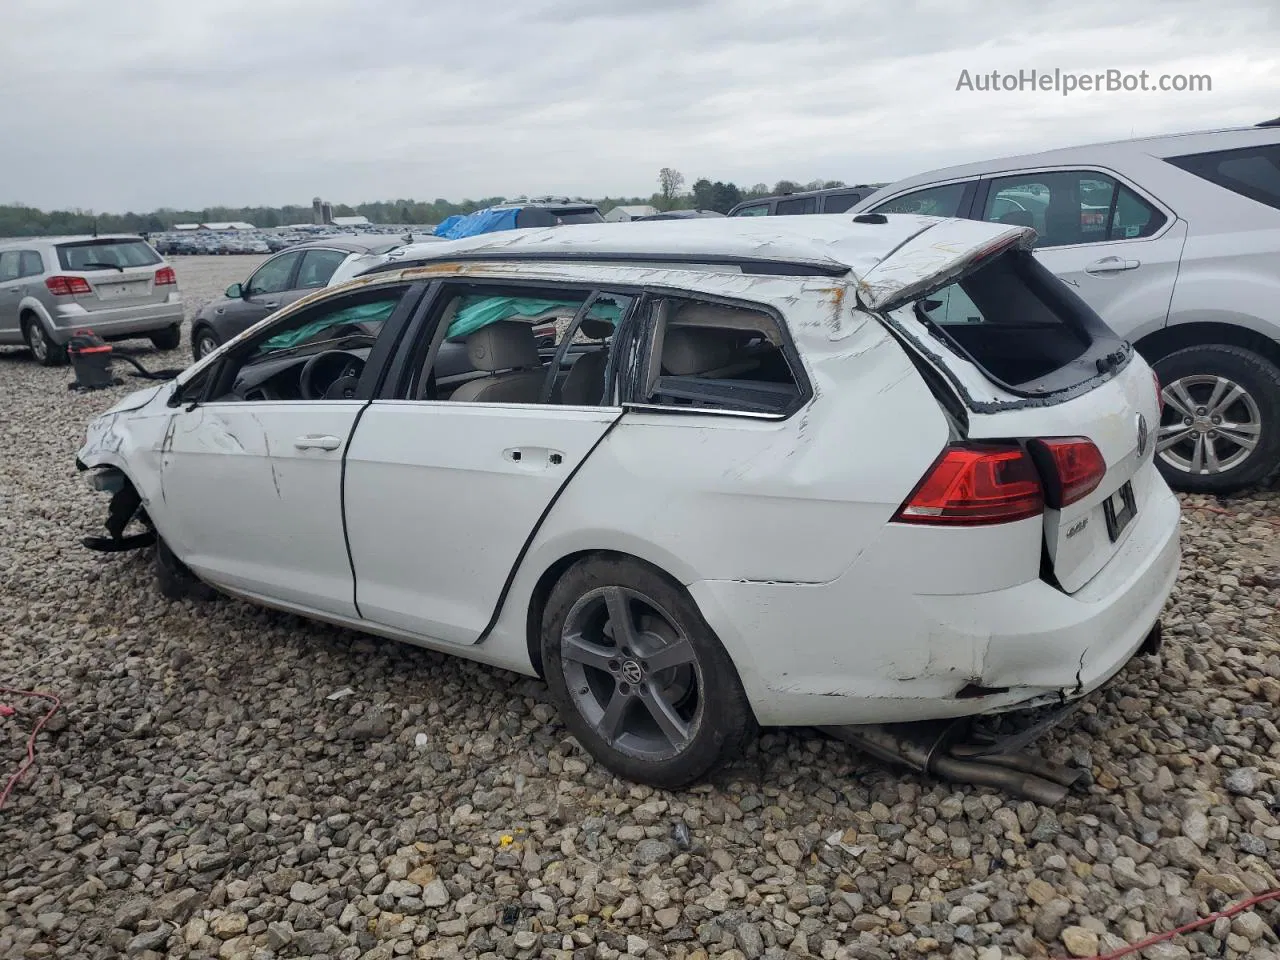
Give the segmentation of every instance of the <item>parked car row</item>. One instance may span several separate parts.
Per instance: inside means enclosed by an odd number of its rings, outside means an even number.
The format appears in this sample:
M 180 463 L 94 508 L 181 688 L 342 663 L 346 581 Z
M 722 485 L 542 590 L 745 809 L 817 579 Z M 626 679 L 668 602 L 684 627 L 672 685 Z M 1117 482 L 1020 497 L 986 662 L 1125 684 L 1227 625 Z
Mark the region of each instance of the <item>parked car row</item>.
M 150 234 L 147 238 L 162 255 L 213 255 L 274 253 L 297 244 L 330 237 L 350 235 L 352 229 L 333 226 L 308 226 L 286 229 L 170 231 Z M 379 224 L 367 224 L 359 228 L 360 235 L 378 238 L 428 235 L 430 229 L 417 226 L 403 226 Z

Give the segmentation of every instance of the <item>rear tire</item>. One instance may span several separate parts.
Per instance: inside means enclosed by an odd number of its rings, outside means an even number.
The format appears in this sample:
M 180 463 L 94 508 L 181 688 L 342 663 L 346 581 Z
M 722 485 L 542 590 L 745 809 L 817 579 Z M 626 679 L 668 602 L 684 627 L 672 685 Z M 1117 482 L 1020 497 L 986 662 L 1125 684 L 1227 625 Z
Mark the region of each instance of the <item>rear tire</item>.
M 1225 494 L 1262 483 L 1280 467 L 1280 369 L 1259 354 L 1236 346 L 1213 344 L 1184 348 L 1154 362 L 1153 367 L 1160 379 L 1164 404 L 1157 436 L 1156 464 L 1170 486 L 1177 490 L 1196 493 Z
M 68 354 L 65 346 L 52 341 L 40 320 L 28 314 L 22 321 L 24 338 L 35 360 L 44 366 L 53 367 L 65 365 L 68 361 Z
M 181 342 L 181 324 L 175 324 L 169 327 L 151 334 L 150 339 L 156 349 L 162 351 L 177 349 Z
M 562 576 L 550 593 L 542 620 L 541 651 L 548 688 L 566 727 L 597 761 L 622 778 L 674 790 L 698 779 L 737 754 L 757 727 L 733 662 L 684 589 L 653 568 L 634 559 L 599 555 L 579 561 Z
M 158 590 L 166 598 L 172 600 L 190 599 L 204 601 L 215 599 L 217 594 L 213 588 L 201 581 L 176 557 L 163 539 L 157 535 L 155 558 L 155 572 Z

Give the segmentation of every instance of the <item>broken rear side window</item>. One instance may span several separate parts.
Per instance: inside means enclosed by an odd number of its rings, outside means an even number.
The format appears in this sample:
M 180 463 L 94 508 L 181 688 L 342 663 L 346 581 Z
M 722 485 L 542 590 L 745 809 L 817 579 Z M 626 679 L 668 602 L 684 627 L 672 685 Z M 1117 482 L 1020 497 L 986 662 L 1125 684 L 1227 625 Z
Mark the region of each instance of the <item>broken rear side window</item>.
M 652 302 L 654 324 L 641 402 L 653 405 L 784 416 L 794 411 L 804 400 L 804 391 L 788 357 L 782 330 L 777 318 L 762 310 L 682 298 L 665 298 Z
M 913 312 L 938 338 L 979 367 L 992 381 L 1017 393 L 1049 393 L 1069 388 L 1100 374 L 1099 359 L 1119 349 L 1120 341 L 1091 308 L 1029 253 L 1019 251 L 1000 255 L 959 280 L 916 301 Z

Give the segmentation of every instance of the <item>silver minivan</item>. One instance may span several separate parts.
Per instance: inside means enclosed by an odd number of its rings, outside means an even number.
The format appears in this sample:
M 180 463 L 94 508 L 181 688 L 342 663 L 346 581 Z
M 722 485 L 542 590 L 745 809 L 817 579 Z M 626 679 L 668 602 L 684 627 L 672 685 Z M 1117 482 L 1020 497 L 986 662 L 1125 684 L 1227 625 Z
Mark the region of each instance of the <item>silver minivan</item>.
M 174 270 L 144 239 L 135 235 L 105 235 L 0 240 L 0 344 L 27 344 L 36 360 L 51 367 L 67 361 L 66 343 L 77 330 L 89 329 L 108 341 L 146 336 L 160 350 L 174 349 L 180 344 L 183 305 Z

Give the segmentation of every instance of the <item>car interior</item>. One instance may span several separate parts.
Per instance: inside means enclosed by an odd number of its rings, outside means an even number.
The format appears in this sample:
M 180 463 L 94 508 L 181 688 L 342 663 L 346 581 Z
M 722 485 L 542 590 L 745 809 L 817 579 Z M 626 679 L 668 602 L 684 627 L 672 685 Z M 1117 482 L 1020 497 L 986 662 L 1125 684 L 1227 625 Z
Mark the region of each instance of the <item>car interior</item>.
M 238 367 L 235 358 L 229 357 L 219 368 L 212 393 L 220 401 L 347 399 L 353 397 L 362 371 L 381 327 L 396 309 L 404 290 L 380 291 L 353 302 L 344 299 L 342 308 L 302 312 L 294 322 L 253 346 Z
M 409 394 L 414 399 L 456 402 L 595 406 L 605 403 L 610 352 L 617 327 L 633 303 L 631 296 L 599 293 L 574 299 L 513 295 L 510 289 L 476 293 L 473 289 L 449 299 L 435 325 L 437 342 Z M 648 404 L 777 414 L 787 412 L 801 397 L 801 387 L 786 355 L 780 326 L 772 314 L 739 306 L 664 296 L 648 301 L 640 330 L 653 329 L 636 401 Z M 239 366 L 231 359 L 217 375 L 212 394 L 222 401 L 341 399 L 352 397 L 379 331 L 400 300 L 401 291 L 382 291 L 336 309 L 305 313 L 293 324 L 250 347 Z
M 630 297 L 601 294 L 593 298 L 585 316 L 578 317 L 587 298 L 573 299 L 511 296 L 507 289 L 499 293 L 454 296 L 445 307 L 436 330 L 444 333 L 431 363 L 410 395 L 418 399 L 468 402 L 597 405 L 603 402 L 609 346 L 616 326 L 630 302 Z
M 645 403 L 778 414 L 788 411 L 801 397 L 800 385 L 784 353 L 780 324 L 769 314 L 732 305 L 670 298 L 658 301 L 654 337 L 650 347 L 646 376 Z

